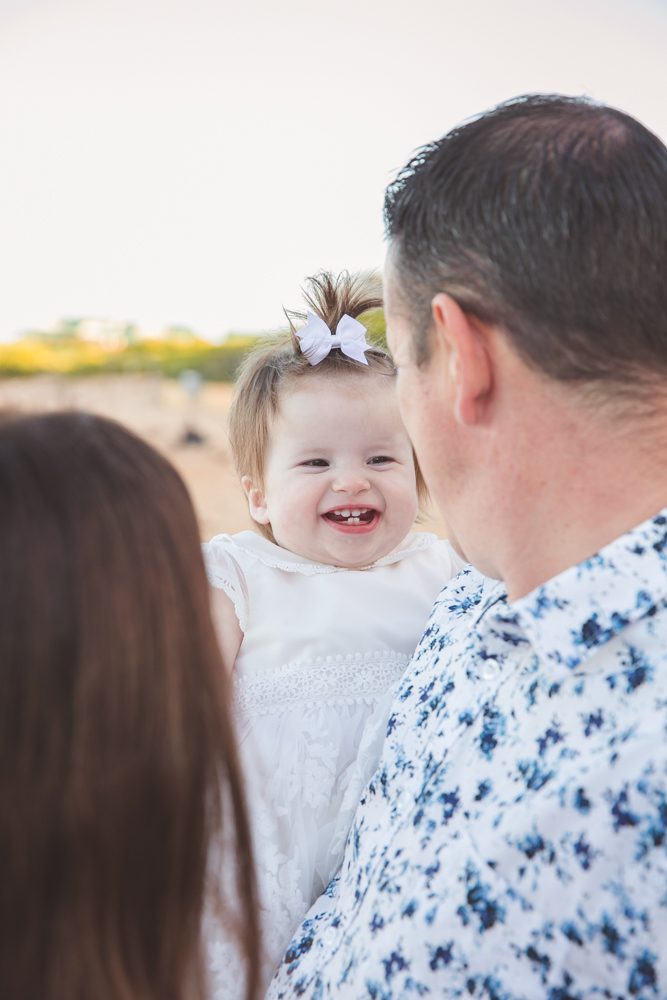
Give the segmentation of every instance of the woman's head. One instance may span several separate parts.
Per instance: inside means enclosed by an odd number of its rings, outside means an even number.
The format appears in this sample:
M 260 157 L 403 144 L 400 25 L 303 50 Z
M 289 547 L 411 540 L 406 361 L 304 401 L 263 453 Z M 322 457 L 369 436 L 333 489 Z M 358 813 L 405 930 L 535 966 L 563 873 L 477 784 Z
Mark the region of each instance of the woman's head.
M 313 452 L 311 459 L 322 459 L 322 453 L 340 441 L 344 421 L 360 447 L 365 449 L 369 460 L 377 459 L 379 444 L 409 453 L 410 493 L 414 497 L 426 492 L 399 417 L 395 399 L 395 368 L 389 354 L 377 345 L 364 350 L 366 365 L 348 356 L 336 346 L 314 365 L 302 351 L 294 319 L 304 319 L 303 314 L 289 312 L 292 335 L 263 346 L 249 355 L 241 370 L 230 415 L 230 436 L 236 468 L 249 499 L 250 512 L 267 538 L 312 557 L 307 545 L 285 544 L 285 534 L 278 538 L 275 519 L 258 501 L 266 499 L 267 479 L 277 458 L 283 458 L 283 444 L 292 450 Z M 353 319 L 382 305 L 380 280 L 376 275 L 350 275 L 345 272 L 335 277 L 324 272 L 308 280 L 304 298 L 311 311 L 334 333 L 346 316 Z M 364 490 L 349 497 L 358 510 L 364 499 Z M 382 549 L 379 532 L 372 528 L 364 533 L 374 536 Z M 358 540 L 343 549 L 363 549 Z M 410 519 L 396 543 L 406 534 L 412 523 Z M 326 497 L 320 497 L 317 509 L 327 505 Z M 344 496 L 342 509 L 348 509 Z M 287 496 L 283 482 L 282 497 Z
M 250 907 L 254 893 L 248 834 L 233 737 L 226 705 L 225 678 L 208 609 L 208 594 L 195 515 L 185 485 L 171 465 L 141 440 L 111 421 L 81 413 L 5 418 L 0 424 L 0 848 L 5 866 L 0 908 L 3 962 L 0 975 L 9 995 L 51 998 L 199 998 L 205 994 L 200 942 L 207 860 L 224 824 L 239 853 L 240 936 L 247 945 L 257 928 Z

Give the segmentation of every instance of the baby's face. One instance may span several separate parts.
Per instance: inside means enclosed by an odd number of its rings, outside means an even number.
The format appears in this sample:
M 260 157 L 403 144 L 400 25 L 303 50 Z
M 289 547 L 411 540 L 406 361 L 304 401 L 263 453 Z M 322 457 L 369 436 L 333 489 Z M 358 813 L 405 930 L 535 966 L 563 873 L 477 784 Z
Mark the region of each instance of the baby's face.
M 412 447 L 400 418 L 393 379 L 374 374 L 370 377 L 310 378 L 281 398 L 279 412 L 273 423 L 262 491 L 246 484 L 251 514 L 258 523 L 270 524 L 278 545 L 320 563 L 353 568 L 365 567 L 393 550 L 409 531 L 417 514 L 418 504 Z

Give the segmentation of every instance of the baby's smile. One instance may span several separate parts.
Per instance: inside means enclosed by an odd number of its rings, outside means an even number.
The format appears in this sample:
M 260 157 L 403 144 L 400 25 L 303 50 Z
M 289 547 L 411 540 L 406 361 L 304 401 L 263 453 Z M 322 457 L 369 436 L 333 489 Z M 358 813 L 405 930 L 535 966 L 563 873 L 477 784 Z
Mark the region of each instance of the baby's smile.
M 372 529 L 379 523 L 380 515 L 378 511 L 372 508 L 366 507 L 344 507 L 332 509 L 323 515 L 324 519 L 330 522 L 335 528 L 345 530 L 352 528 L 360 528 L 367 531 Z

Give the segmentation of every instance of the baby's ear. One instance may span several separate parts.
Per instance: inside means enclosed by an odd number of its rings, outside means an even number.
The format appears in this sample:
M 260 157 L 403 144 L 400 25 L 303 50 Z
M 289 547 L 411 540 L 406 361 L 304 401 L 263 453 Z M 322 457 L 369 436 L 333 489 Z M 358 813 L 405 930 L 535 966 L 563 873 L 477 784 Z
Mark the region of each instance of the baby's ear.
M 250 516 L 258 523 L 264 525 L 269 524 L 269 516 L 265 498 L 263 491 L 259 488 L 254 486 L 250 476 L 243 476 L 241 479 L 241 484 L 247 498 Z

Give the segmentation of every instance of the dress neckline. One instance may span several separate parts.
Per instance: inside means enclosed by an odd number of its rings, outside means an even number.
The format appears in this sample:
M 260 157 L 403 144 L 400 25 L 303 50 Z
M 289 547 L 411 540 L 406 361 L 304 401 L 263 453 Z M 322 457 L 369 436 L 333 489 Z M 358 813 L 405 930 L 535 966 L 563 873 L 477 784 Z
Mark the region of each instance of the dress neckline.
M 389 553 L 368 566 L 354 569 L 327 564 L 318 563 L 283 548 L 251 530 L 246 530 L 229 537 L 233 545 L 256 558 L 265 565 L 281 570 L 309 575 L 346 572 L 362 572 L 366 570 L 395 563 L 433 546 L 439 540 L 435 534 L 428 532 L 411 532 Z

